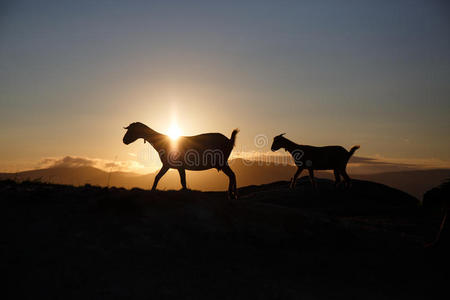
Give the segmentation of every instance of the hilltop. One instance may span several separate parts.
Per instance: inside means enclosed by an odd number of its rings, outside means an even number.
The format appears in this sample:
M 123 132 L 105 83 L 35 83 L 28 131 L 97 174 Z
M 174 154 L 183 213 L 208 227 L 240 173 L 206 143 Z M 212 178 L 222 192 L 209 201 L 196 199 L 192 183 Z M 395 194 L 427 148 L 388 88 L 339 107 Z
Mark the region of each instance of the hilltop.
M 0 187 L 2 220 L 8 225 L 2 229 L 7 241 L 4 252 L 12 294 L 22 299 L 40 296 L 66 298 L 115 298 L 120 297 L 143 298 L 268 299 L 329 298 L 424 298 L 424 287 L 439 282 L 443 271 L 436 271 L 435 264 L 440 258 L 436 255 L 429 264 L 423 261 L 423 217 L 417 199 L 401 191 L 376 183 L 356 180 L 351 191 L 334 190 L 330 180 L 319 180 L 320 192 L 313 192 L 306 178 L 302 178 L 296 191 L 287 190 L 287 181 L 258 186 L 250 186 L 239 189 L 240 200 L 228 202 L 225 192 L 174 191 L 148 191 L 139 189 L 105 188 L 87 185 L 79 187 L 31 182 L 0 181 Z

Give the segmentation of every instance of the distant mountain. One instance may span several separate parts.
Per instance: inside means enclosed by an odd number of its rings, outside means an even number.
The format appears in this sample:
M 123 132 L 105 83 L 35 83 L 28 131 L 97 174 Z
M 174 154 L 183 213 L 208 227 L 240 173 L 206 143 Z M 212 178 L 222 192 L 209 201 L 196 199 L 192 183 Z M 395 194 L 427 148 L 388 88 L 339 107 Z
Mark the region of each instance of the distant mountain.
M 51 168 L 27 171 L 16 173 L 0 173 L 0 179 L 13 178 L 20 180 L 38 180 L 45 182 L 75 185 L 77 186 L 87 184 L 103 186 L 112 186 L 130 188 L 137 187 L 149 190 L 157 172 L 144 175 L 127 172 L 113 172 L 109 173 L 93 167 L 53 167 Z M 390 172 L 371 174 L 350 174 L 351 178 L 378 182 L 404 191 L 420 199 L 426 191 L 438 185 L 445 179 L 450 177 L 450 169 L 434 169 L 432 170 L 416 170 L 397 172 Z M 230 165 L 236 174 L 239 187 L 264 184 L 279 181 L 288 181 L 295 172 L 296 166 L 268 164 L 261 162 L 252 162 L 240 159 L 230 160 Z M 221 172 L 214 169 L 203 171 L 187 171 L 187 183 L 189 188 L 197 190 L 212 191 L 226 190 L 228 183 L 228 178 Z M 158 188 L 162 190 L 180 189 L 180 179 L 177 171 L 171 170 L 160 181 Z M 333 174 L 329 172 L 317 172 L 317 176 L 322 178 L 333 179 Z M 308 171 L 304 171 L 303 176 L 308 175 Z

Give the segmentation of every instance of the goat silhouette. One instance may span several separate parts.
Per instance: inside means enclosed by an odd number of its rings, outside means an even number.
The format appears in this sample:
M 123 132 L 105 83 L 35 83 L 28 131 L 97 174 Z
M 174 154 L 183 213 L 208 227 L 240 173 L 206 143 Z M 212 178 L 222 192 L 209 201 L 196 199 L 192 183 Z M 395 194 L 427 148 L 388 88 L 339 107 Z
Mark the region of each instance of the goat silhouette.
M 236 176 L 228 164 L 228 159 L 235 144 L 236 136 L 239 131 L 238 129 L 233 130 L 230 139 L 219 133 L 207 133 L 194 136 L 183 136 L 174 141 L 166 135 L 156 132 L 141 122 L 136 122 L 124 127 L 127 131 L 123 138 L 124 144 L 129 144 L 141 138 L 150 143 L 158 153 L 163 166 L 155 178 L 152 189 L 155 190 L 160 179 L 170 168 L 177 169 L 179 173 L 183 190 L 186 189 L 186 181 L 185 170 L 205 170 L 215 168 L 219 171 L 223 171 L 229 178 L 228 194 L 229 198 L 237 199 Z
M 298 168 L 290 183 L 290 188 L 295 188 L 297 179 L 305 167 L 309 171 L 310 179 L 314 189 L 316 189 L 316 183 L 314 177 L 314 170 L 334 170 L 335 180 L 335 185 L 337 186 L 341 183 L 340 176 L 344 178 L 347 187 L 351 186 L 351 180 L 346 171 L 346 168 L 348 161 L 355 151 L 361 147 L 359 146 L 353 146 L 350 151 L 340 146 L 331 146 L 317 147 L 306 145 L 300 145 L 293 142 L 283 136 L 284 133 L 274 137 L 271 149 L 273 152 L 283 148 L 293 156 L 294 161 Z

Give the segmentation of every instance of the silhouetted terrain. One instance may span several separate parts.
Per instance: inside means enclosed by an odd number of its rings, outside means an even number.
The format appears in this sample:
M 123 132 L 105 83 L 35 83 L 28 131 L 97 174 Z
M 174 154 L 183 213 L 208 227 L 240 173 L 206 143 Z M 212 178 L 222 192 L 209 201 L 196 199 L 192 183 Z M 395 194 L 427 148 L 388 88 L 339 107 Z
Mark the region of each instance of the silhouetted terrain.
M 14 173 L 0 173 L 0 179 L 7 179 L 30 180 L 39 179 L 44 182 L 75 185 L 89 184 L 103 186 L 112 186 L 130 188 L 136 187 L 146 189 L 150 189 L 157 172 L 144 175 L 126 172 L 114 172 L 110 173 L 91 167 L 54 167 L 50 168 Z M 436 186 L 445 179 L 450 177 L 450 169 L 437 169 L 435 170 L 416 170 L 396 172 L 389 172 L 370 174 L 355 174 L 349 173 L 352 178 L 373 181 L 388 185 L 404 191 L 420 199 L 426 191 Z M 258 184 L 267 184 L 272 182 L 291 179 L 297 168 L 290 165 L 281 165 L 250 162 L 240 159 L 230 160 L 230 165 L 236 174 L 239 187 Z M 199 172 L 187 171 L 187 184 L 189 188 L 206 191 L 218 191 L 225 190 L 228 185 L 228 179 L 224 174 L 213 169 Z M 158 189 L 164 190 L 181 188 L 179 173 L 171 169 L 160 181 Z M 317 172 L 319 177 L 330 179 L 334 178 L 331 172 Z M 305 170 L 303 175 L 308 174 Z
M 164 191 L 151 192 L 138 189 L 102 188 L 88 185 L 79 187 L 29 182 L 0 181 L 2 231 L 2 252 L 6 266 L 9 294 L 22 299 L 41 297 L 71 299 L 125 298 L 156 299 L 162 298 L 191 299 L 297 299 L 301 298 L 416 299 L 431 298 L 439 294 L 439 286 L 445 287 L 444 277 L 448 275 L 446 249 L 441 247 L 424 250 L 423 245 L 428 233 L 424 233 L 423 215 L 417 199 L 403 192 L 377 183 L 356 180 L 350 190 L 335 190 L 330 180 L 318 180 L 320 192 L 313 192 L 306 176 L 300 180 L 296 191 L 287 190 L 287 182 L 239 188 L 240 200 L 232 202 L 226 200 L 226 192 Z M 427 232 L 434 233 L 434 223 L 425 227 Z

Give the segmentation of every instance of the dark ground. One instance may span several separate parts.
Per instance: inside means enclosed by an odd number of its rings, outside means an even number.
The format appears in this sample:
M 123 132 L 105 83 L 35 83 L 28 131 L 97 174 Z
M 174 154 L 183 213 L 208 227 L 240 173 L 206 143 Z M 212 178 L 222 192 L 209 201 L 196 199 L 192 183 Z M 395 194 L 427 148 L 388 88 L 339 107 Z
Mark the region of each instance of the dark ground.
M 446 240 L 434 248 L 424 250 L 423 243 L 433 238 L 439 222 L 437 214 L 425 217 L 415 198 L 389 187 L 365 181 L 355 181 L 350 191 L 334 190 L 331 183 L 325 180 L 319 182 L 320 192 L 314 194 L 304 177 L 295 192 L 288 190 L 286 182 L 241 188 L 239 201 L 228 202 L 224 192 L 168 191 L 151 192 L 137 189 L 131 190 L 87 186 L 77 187 L 30 182 L 0 181 L 2 232 L 1 248 L 10 298 L 31 299 L 42 298 L 82 299 L 119 298 L 163 299 L 328 299 L 332 298 L 361 299 L 431 299 L 447 288 L 445 278 L 449 276 Z

